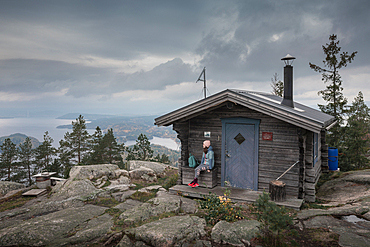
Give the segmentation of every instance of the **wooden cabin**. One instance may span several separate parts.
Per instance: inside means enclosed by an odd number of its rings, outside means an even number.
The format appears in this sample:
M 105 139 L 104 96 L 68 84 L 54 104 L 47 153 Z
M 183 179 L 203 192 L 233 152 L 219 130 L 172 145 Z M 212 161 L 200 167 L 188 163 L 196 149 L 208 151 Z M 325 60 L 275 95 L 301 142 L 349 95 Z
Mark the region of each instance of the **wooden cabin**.
M 167 126 L 172 125 L 181 142 L 181 162 L 179 166 L 179 184 L 187 184 L 194 176 L 194 168 L 188 168 L 188 158 L 190 152 L 200 161 L 202 153 L 202 144 L 204 140 L 210 140 L 215 154 L 215 168 L 211 174 L 205 174 L 211 182 L 206 185 L 217 186 L 228 186 L 251 190 L 268 191 L 270 181 L 276 179 L 293 164 L 300 161 L 286 174 L 280 180 L 286 183 L 286 196 L 302 199 L 309 202 L 315 202 L 315 186 L 322 171 L 328 169 L 328 148 L 325 142 L 326 130 L 335 124 L 335 118 L 322 112 L 293 101 L 289 104 L 282 103 L 285 99 L 272 94 L 228 89 L 221 92 L 154 119 L 157 126 Z M 204 184 L 200 181 L 200 187 Z

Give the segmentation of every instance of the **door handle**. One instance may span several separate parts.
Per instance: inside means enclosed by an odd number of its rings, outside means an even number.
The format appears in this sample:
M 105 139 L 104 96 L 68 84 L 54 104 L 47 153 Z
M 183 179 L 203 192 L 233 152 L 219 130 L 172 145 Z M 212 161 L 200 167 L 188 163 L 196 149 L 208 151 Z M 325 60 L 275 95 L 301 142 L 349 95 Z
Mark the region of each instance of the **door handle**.
M 228 155 L 228 151 L 226 151 L 225 156 L 230 158 L 231 157 L 229 153 Z

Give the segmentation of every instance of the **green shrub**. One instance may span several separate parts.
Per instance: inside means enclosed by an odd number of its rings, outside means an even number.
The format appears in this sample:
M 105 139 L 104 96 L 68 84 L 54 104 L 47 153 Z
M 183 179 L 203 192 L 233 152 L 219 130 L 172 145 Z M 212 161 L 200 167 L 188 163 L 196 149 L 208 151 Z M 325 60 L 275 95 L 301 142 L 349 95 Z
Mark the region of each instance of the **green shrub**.
M 157 190 L 153 190 L 149 192 L 141 192 L 137 191 L 129 197 L 131 198 L 131 199 L 140 201 L 141 202 L 145 202 L 155 197 L 157 192 Z
M 166 189 L 167 190 L 172 187 L 176 185 L 178 178 L 178 174 L 176 173 L 174 174 L 173 174 L 169 177 L 168 178 L 165 182 L 162 187 Z
M 235 207 L 234 204 L 229 197 L 230 192 L 229 190 L 225 190 L 224 196 L 218 196 L 210 192 L 208 196 L 204 196 L 204 200 L 200 200 L 199 203 L 200 208 L 205 210 L 206 214 L 204 217 L 207 223 L 211 225 L 215 224 L 221 220 L 225 220 L 229 222 L 232 222 L 243 218 L 240 207 Z
M 287 229 L 291 225 L 293 221 L 293 217 L 289 214 L 285 207 L 278 207 L 275 202 L 269 201 L 270 198 L 268 193 L 264 192 L 259 197 L 255 203 L 255 210 L 257 211 L 253 213 L 257 216 L 257 220 L 261 222 L 260 231 L 261 240 L 265 245 L 270 246 L 278 246 L 280 243 L 280 238 L 281 238 L 280 234 L 282 230 Z

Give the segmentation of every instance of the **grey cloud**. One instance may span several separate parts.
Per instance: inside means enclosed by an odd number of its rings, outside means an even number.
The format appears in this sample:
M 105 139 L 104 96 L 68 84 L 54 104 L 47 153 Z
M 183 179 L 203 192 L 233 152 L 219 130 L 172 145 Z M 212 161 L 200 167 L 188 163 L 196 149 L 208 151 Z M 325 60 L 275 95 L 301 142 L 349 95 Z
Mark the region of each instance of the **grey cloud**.
M 61 2 L 53 1 L 7 1 L 2 3 L 0 11 L 0 22 L 9 23 L 17 22 L 20 26 L 24 23 L 33 26 L 31 29 L 37 30 L 41 27 L 53 30 L 65 36 L 61 41 L 54 40 L 53 46 L 57 49 L 84 54 L 114 58 L 123 60 L 135 58 L 143 54 L 154 54 L 178 56 L 173 54 L 189 51 L 195 47 L 201 31 L 207 24 L 207 5 L 198 1 L 188 1 L 184 2 L 174 1 L 117 1 L 113 2 L 99 1 L 65 1 Z M 40 42 L 48 42 L 41 40 L 36 40 Z
M 365 45 L 360 43 L 365 41 L 364 38 L 370 36 L 368 25 L 361 25 L 360 22 L 366 20 L 370 21 L 368 10 L 369 3 L 362 1 L 358 5 L 344 1 L 326 2 L 318 1 L 300 1 L 296 2 L 286 1 L 242 1 L 244 2 L 232 2 L 237 5 L 238 17 L 229 30 L 212 30 L 207 33 L 200 42 L 196 52 L 203 57 L 201 64 L 214 71 L 213 78 L 219 80 L 269 81 L 273 73 L 277 72 L 281 74 L 283 63 L 279 60 L 288 53 L 297 57 L 295 73 L 301 77 L 314 74 L 308 67 L 308 62 L 320 63 L 324 58 L 321 46 L 328 42 L 329 34 L 338 33 L 344 52 L 358 50 L 359 54 L 353 66 L 363 66 L 364 63 L 369 64 L 369 60 L 365 58 L 370 52 Z M 357 47 L 346 45 L 348 39 L 360 40 Z M 226 39 L 227 34 L 236 27 L 235 36 L 231 39 Z M 275 34 L 282 34 L 279 40 L 272 42 L 271 37 Z M 248 53 L 244 63 L 240 60 L 240 56 Z M 351 32 L 350 36 L 339 36 Z M 356 16 L 355 21 L 351 20 L 351 16 Z M 351 5 L 348 9 L 345 5 Z
M 109 78 L 108 70 L 104 69 L 88 67 L 59 61 L 36 60 L 30 59 L 11 59 L 7 60 L 0 60 L 0 74 L 2 75 L 0 78 L 1 91 L 14 93 L 15 92 L 25 92 L 29 93 L 36 92 L 53 92 L 70 87 L 79 82 L 79 81 L 88 80 L 95 82 L 99 82 L 103 78 Z
M 130 74 L 118 73 L 110 69 L 96 68 L 63 62 L 55 61 L 15 59 L 7 60 L 0 60 L 0 74 L 3 74 L 0 78 L 1 91 L 6 92 L 23 92 L 30 93 L 55 92 L 64 89 L 68 89 L 66 95 L 76 97 L 86 97 L 92 95 L 104 95 L 108 96 L 113 93 L 122 92 L 128 90 L 161 90 L 170 85 L 174 85 L 186 81 L 195 81 L 197 75 L 193 71 L 190 65 L 183 62 L 180 58 L 177 58 L 159 65 L 147 72 L 143 71 Z

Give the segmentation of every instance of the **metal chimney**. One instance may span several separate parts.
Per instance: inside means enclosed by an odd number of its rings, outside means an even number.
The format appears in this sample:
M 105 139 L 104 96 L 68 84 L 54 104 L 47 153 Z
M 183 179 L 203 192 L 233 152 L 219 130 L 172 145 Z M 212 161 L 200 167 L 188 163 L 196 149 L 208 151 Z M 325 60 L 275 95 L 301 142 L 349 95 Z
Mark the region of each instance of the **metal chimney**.
M 294 108 L 293 97 L 293 67 L 290 65 L 292 64 L 295 57 L 294 57 L 289 54 L 287 54 L 284 58 L 280 59 L 284 61 L 286 66 L 284 68 L 284 96 L 282 101 L 281 104 Z

